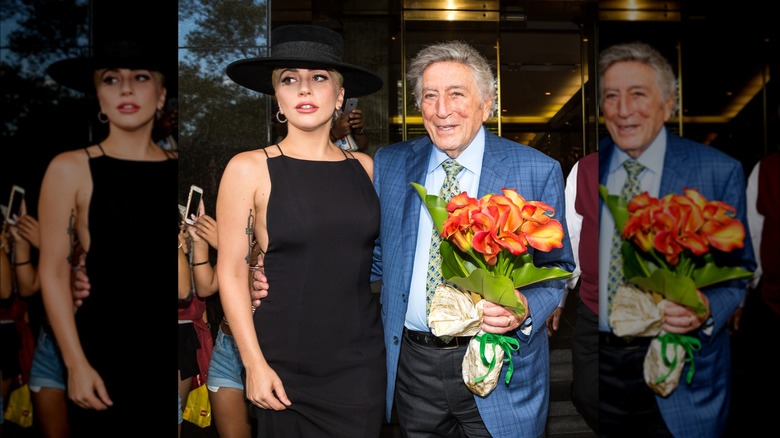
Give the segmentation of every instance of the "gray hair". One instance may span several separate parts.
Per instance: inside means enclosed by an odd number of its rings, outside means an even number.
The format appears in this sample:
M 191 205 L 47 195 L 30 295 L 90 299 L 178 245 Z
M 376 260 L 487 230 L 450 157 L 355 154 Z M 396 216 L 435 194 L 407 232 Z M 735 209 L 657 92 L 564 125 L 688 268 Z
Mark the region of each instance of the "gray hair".
M 496 107 L 496 81 L 489 64 L 485 57 L 470 45 L 462 41 L 449 41 L 430 45 L 419 51 L 410 63 L 407 77 L 411 85 L 416 101 L 417 107 L 421 108 L 423 86 L 422 77 L 425 70 L 433 64 L 440 62 L 454 62 L 462 64 L 471 69 L 476 87 L 479 93 L 482 104 L 493 98 L 489 118 L 492 118 Z
M 642 63 L 650 67 L 655 74 L 656 80 L 663 97 L 665 100 L 672 99 L 674 103 L 672 113 L 676 113 L 678 107 L 677 94 L 677 82 L 671 65 L 665 57 L 653 47 L 647 44 L 639 42 L 620 44 L 612 46 L 604 50 L 599 56 L 599 105 L 602 106 L 604 97 L 604 87 L 603 80 L 606 70 L 614 64 L 621 62 L 634 61 Z

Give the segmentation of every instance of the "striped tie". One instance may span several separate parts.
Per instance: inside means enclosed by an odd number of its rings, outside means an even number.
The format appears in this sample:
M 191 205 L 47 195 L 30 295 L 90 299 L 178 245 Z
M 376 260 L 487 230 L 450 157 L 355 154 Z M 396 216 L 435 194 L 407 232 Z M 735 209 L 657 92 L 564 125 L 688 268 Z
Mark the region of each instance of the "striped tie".
M 434 228 L 432 235 L 427 273 L 426 290 L 426 316 L 430 309 L 430 303 L 437 286 L 443 281 L 441 270 L 441 265 L 442 261 L 439 249 L 441 242 L 441 238 L 438 232 Z M 451 160 L 447 160 L 442 163 L 446 176 L 441 188 L 439 196 L 448 202 L 453 197 L 460 193 L 459 182 L 458 184 L 457 176 L 463 168 L 457 161 Z
M 621 250 L 622 239 L 619 232 L 615 226 L 611 249 L 608 283 L 608 311 L 611 312 L 612 302 L 619 286 L 624 282 L 623 267 L 623 260 Z M 640 193 L 640 185 L 639 176 L 645 167 L 636 161 L 630 159 L 623 162 L 623 166 L 628 174 L 621 192 L 621 196 L 629 203 L 632 198 Z

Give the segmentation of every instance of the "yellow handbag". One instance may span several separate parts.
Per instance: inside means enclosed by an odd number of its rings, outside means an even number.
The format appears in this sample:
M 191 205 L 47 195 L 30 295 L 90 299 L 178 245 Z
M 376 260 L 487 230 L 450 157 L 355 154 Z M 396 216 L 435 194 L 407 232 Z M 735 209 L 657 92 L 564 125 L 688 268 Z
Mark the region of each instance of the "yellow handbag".
M 209 427 L 211 424 L 211 410 L 207 386 L 203 383 L 195 389 L 189 392 L 185 409 L 183 411 L 183 419 L 188 421 L 202 428 Z
M 33 409 L 31 399 L 29 385 L 25 384 L 18 387 L 10 393 L 7 407 L 5 411 L 5 419 L 15 423 L 22 427 L 26 428 L 31 426 L 33 422 Z

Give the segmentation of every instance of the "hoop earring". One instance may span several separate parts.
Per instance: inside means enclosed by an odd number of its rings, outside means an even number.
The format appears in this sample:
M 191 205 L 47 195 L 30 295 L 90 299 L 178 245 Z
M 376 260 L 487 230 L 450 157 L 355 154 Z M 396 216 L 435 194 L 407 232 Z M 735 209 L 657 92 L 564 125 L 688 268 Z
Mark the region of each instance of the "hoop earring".
M 280 117 L 285 115 L 280 111 L 282 110 L 278 110 L 276 114 L 276 119 L 279 123 L 283 124 L 287 123 L 288 119 L 285 117 L 283 121 Z
M 101 111 L 99 111 L 97 115 L 98 120 L 102 123 L 105 124 L 109 122 L 109 120 L 106 114 Z

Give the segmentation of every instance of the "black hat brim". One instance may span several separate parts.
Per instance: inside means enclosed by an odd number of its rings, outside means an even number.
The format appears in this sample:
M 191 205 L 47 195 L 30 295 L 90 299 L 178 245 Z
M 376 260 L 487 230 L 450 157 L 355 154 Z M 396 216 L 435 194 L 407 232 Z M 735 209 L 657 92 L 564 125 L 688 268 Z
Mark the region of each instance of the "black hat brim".
M 104 57 L 100 58 L 90 57 L 65 59 L 55 62 L 48 67 L 47 74 L 59 84 L 77 91 L 94 95 L 96 91 L 94 80 L 94 75 L 96 70 L 117 68 L 130 69 L 142 69 L 160 72 L 164 77 L 164 85 L 167 91 L 167 98 L 176 97 L 178 80 L 176 69 L 169 66 L 170 60 L 165 62 L 148 57 L 129 58 L 125 57 L 118 58 Z
M 361 67 L 345 63 L 315 61 L 303 60 L 299 58 L 251 58 L 232 62 L 226 69 L 226 73 L 231 80 L 244 87 L 270 96 L 275 94 L 272 82 L 272 71 L 279 68 L 332 69 L 338 71 L 344 78 L 345 97 L 359 97 L 374 93 L 382 88 L 383 83 L 381 78 L 374 73 Z

